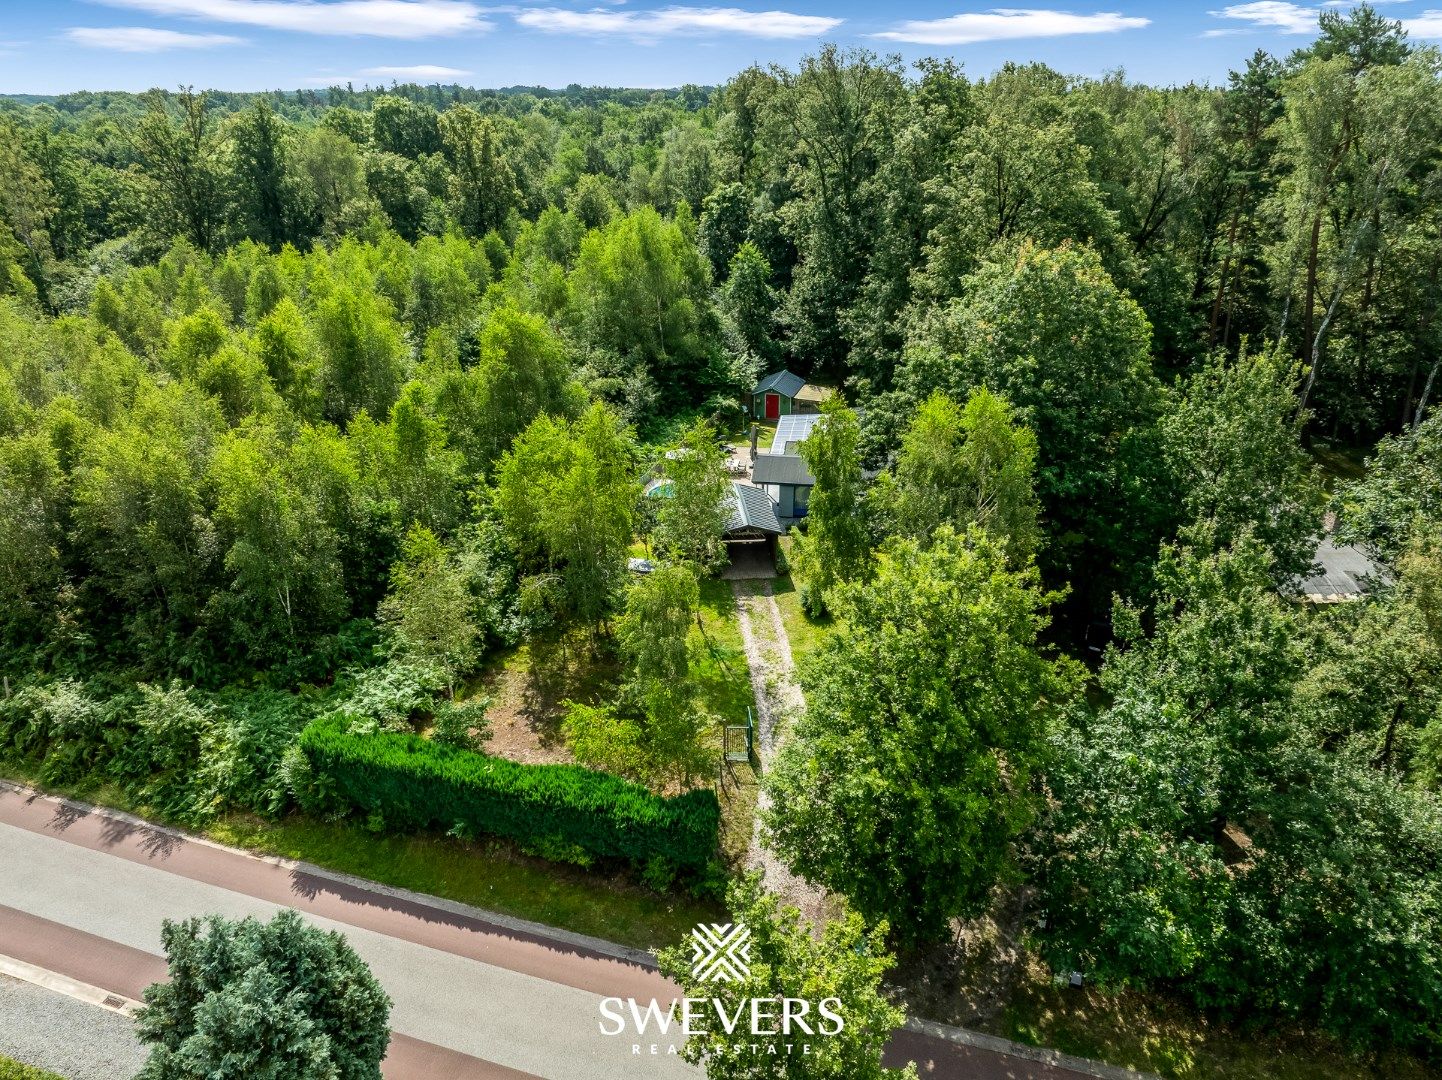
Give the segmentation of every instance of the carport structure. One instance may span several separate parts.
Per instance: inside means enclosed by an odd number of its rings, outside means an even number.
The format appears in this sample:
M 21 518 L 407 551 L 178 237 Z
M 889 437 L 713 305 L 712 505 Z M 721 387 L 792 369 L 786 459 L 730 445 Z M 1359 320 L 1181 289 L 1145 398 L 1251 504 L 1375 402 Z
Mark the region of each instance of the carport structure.
M 772 578 L 776 576 L 776 557 L 777 539 L 786 532 L 777 517 L 775 507 L 770 497 L 763 489 L 733 480 L 729 497 L 730 515 L 723 538 L 729 556 L 729 565 L 721 574 L 728 579 Z

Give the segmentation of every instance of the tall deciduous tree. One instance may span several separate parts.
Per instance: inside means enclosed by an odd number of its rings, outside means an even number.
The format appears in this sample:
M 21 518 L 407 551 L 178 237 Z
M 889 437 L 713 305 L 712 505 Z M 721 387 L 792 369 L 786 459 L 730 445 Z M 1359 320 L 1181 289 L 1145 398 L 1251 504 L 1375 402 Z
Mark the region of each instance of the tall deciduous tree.
M 870 495 L 884 516 L 886 530 L 926 541 L 939 526 L 950 525 L 961 532 L 975 524 L 1006 549 L 1016 565 L 1026 565 L 1033 557 L 1039 538 L 1037 498 L 1035 492 L 1036 436 L 1018 423 L 1008 403 L 981 387 L 961 406 L 938 390 L 924 402 L 903 434 L 895 470 L 882 475 Z
M 670 486 L 669 495 L 661 500 L 657 513 L 656 542 L 661 551 L 669 556 L 693 564 L 704 572 L 714 569 L 726 560 L 722 540 L 730 517 L 730 482 L 726 467 L 726 453 L 718 442 L 713 428 L 703 420 L 688 427 L 675 449 L 667 454 L 663 462 L 664 474 Z
M 401 388 L 404 375 L 404 351 L 400 332 L 383 297 L 370 290 L 345 282 L 321 299 L 315 308 L 315 329 L 325 357 L 326 417 L 340 423 L 348 420 L 363 408 L 373 417 L 386 417 Z
M 635 477 L 634 449 L 630 433 L 606 407 L 597 403 L 573 423 L 540 415 L 498 462 L 493 502 L 526 570 L 560 574 L 569 612 L 580 622 L 598 630 L 608 614 L 625 571 L 626 550 L 630 544 L 640 489 Z
M 349 479 L 330 471 L 340 462 L 308 452 L 305 442 L 288 448 L 274 430 L 233 431 L 219 446 L 208 477 L 216 492 L 215 520 L 236 602 L 226 608 L 223 622 L 261 656 L 271 652 L 277 643 L 292 648 L 312 631 L 333 628 L 347 608 L 336 527 L 345 523 L 328 520 L 326 501 L 317 496 L 331 485 Z
M 417 523 L 410 529 L 403 544 L 401 560 L 391 569 L 391 591 L 381 604 L 377 614 L 391 636 L 393 651 L 410 660 L 440 671 L 453 697 L 456 680 L 473 666 L 478 655 L 479 629 L 473 618 L 473 603 L 464 576 L 453 557 L 430 530 Z
M 628 365 L 638 367 L 654 381 L 664 403 L 673 407 L 693 401 L 722 381 L 717 370 L 719 326 L 711 303 L 709 270 L 697 250 L 692 232 L 680 221 L 665 221 L 653 208 L 644 207 L 586 235 L 580 246 L 571 280 L 570 319 L 596 348 L 608 350 Z
M 297 213 L 296 182 L 287 130 L 282 120 L 275 113 L 268 99 L 260 97 L 237 117 L 230 128 L 235 179 L 235 192 L 246 234 L 275 250 L 294 238 Z
M 1038 494 L 1052 537 L 1045 556 L 1048 566 L 1065 567 L 1091 591 L 1108 575 L 1102 568 L 1149 558 L 1162 531 L 1154 522 L 1158 512 L 1144 479 L 1155 452 L 1144 444 L 1158 414 L 1162 391 L 1149 362 L 1150 326 L 1141 308 L 1114 283 L 1092 250 L 1070 246 L 1050 250 L 1028 243 L 997 251 L 996 259 L 968 278 L 963 297 L 937 310 L 914 332 L 899 379 L 902 399 L 913 407 L 938 388 L 961 400 L 982 385 L 1010 401 L 1020 420 L 1035 431 L 1038 445 Z M 893 424 L 905 415 L 891 414 Z
M 1077 673 L 1069 662 L 1047 658 L 1037 647 L 1048 601 L 1033 569 L 1009 570 L 1005 550 L 976 528 L 962 536 L 943 525 L 925 549 L 908 540 L 891 541 L 879 554 L 873 582 L 843 588 L 837 602 L 846 631 L 828 637 L 801 670 L 808 705 L 767 779 L 772 802 L 763 819 L 776 851 L 799 874 L 845 896 L 867 918 L 889 918 L 897 935 L 912 941 L 942 937 L 951 918 L 976 915 L 1013 864 L 1012 844 L 1039 807 L 1032 779 L 1041 759 L 1046 723 L 1077 689 Z
M 151 227 L 170 228 L 183 234 L 200 250 L 211 250 L 219 239 L 222 208 L 222 174 L 217 144 L 207 113 L 206 95 L 186 89 L 177 98 L 180 114 L 178 124 L 169 117 L 167 96 L 154 91 L 147 114 L 134 129 L 135 147 L 145 167 L 145 183 L 152 211 Z
M 834 397 L 823 406 L 823 417 L 799 449 L 815 481 L 809 500 L 806 533 L 798 537 L 793 553 L 804 583 L 804 603 L 815 615 L 825 612 L 832 601 L 832 595 L 839 585 L 865 577 L 872 543 L 864 517 L 859 425 L 855 414 Z
M 737 251 L 729 264 L 729 273 L 719 295 L 722 318 L 728 347 L 732 355 L 733 380 L 746 393 L 754 386 L 762 370 L 774 364 L 780 355 L 776 342 L 776 296 L 770 284 L 771 268 L 756 246 L 747 240 Z
M 504 225 L 508 214 L 520 199 L 513 169 L 507 155 L 502 130 L 496 118 L 483 115 L 470 105 L 460 105 L 445 112 L 440 119 L 442 141 L 451 169 L 450 195 L 457 220 L 470 235 L 478 237 Z
M 874 179 L 890 151 L 905 90 L 898 58 L 880 58 L 866 51 L 845 52 L 832 44 L 803 60 L 797 72 L 772 68 L 775 87 L 765 102 L 765 122 L 794 165 L 792 174 L 803 195 L 787 205 L 783 226 L 800 254 L 783 312 L 797 355 L 835 378 L 844 375 L 849 344 L 845 314 L 859 295 L 879 222 L 880 191 Z
M 438 380 L 437 405 L 454 423 L 450 433 L 473 473 L 488 473 L 505 450 L 540 414 L 562 417 L 579 412 L 579 389 L 573 382 L 568 353 L 562 340 L 540 317 L 503 305 L 492 312 L 480 331 L 477 362 L 466 370 L 449 370 Z
M 1339 497 L 1341 507 L 1340 536 L 1348 542 L 1365 544 L 1386 561 L 1400 557 L 1414 532 L 1442 532 L 1442 410 L 1438 411 L 1413 431 L 1382 440 L 1369 464 L 1367 475 L 1344 486 Z
M 696 707 L 696 686 L 691 675 L 689 633 L 699 610 L 698 584 L 693 569 L 684 565 L 666 565 L 627 588 L 624 609 L 616 624 L 618 642 L 629 669 L 621 703 L 594 707 L 573 704 L 562 729 L 578 760 L 664 788 L 678 783 L 684 788 L 714 768 L 715 759 L 704 738 L 714 720 Z
M 1318 470 L 1301 443 L 1305 416 L 1298 413 L 1296 367 L 1282 347 L 1252 351 L 1244 346 L 1234 361 L 1219 353 L 1210 358 L 1183 383 L 1180 399 L 1161 421 L 1162 448 L 1179 489 L 1181 510 L 1188 523 L 1204 523 L 1212 540 L 1226 548 L 1247 530 L 1271 550 L 1280 585 L 1304 574 L 1312 564 L 1322 526 L 1322 511 L 1325 501 Z

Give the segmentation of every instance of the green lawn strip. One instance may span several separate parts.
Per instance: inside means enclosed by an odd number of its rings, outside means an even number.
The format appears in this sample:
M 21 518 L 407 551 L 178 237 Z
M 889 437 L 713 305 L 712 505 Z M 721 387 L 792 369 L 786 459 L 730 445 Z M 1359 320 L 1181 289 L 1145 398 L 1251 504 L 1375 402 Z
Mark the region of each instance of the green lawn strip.
M 722 811 L 720 844 L 724 861 L 732 873 L 740 873 L 744 868 L 754 829 L 759 788 L 759 777 L 751 764 L 733 763 L 726 771 L 726 781 L 719 793 Z
M 320 822 L 295 814 L 275 821 L 237 814 L 223 817 L 198 832 L 217 842 L 257 853 L 299 860 L 382 884 L 465 903 L 501 913 L 643 949 L 654 949 L 681 941 L 698 921 L 714 921 L 722 913 L 719 906 L 686 896 L 657 894 L 622 877 L 608 877 L 525 855 L 506 843 L 485 840 L 474 842 L 422 835 L 377 836 L 355 822 Z M 0 775 L 42 789 L 173 825 L 108 783 L 64 785 L 41 784 L 33 769 L 9 760 L 0 763 Z
M 1246 1030 L 1211 1023 L 1195 1011 L 1159 996 L 1131 992 L 1107 993 L 1091 988 L 1081 991 L 1034 983 L 1021 985 L 1012 994 L 998 1028 L 993 1033 L 1028 1044 L 1182 1080 L 1354 1080 L 1366 1076 L 1396 1080 L 1415 1080 L 1438 1075 L 1416 1059 L 1392 1052 L 1364 1064 L 1322 1034 L 1280 1033 L 1273 1027 Z
M 830 621 L 819 623 L 809 618 L 802 609 L 799 584 L 790 573 L 777 579 L 773 586 L 774 595 L 791 648 L 794 661 L 799 664 L 803 658 L 809 655 L 817 648 L 832 625 Z
M 54 1073 L 32 1066 L 27 1065 L 6 1057 L 0 1056 L 0 1080 L 64 1080 L 64 1078 Z
M 777 426 L 776 422 L 756 421 L 758 432 L 757 446 L 759 450 L 767 450 L 771 448 L 774 442 Z M 749 447 L 750 441 L 751 422 L 748 421 L 727 436 L 729 443 Z
M 681 941 L 697 922 L 714 919 L 719 908 L 687 897 L 657 894 L 618 878 L 610 878 L 529 857 L 498 841 L 469 842 L 423 835 L 377 836 L 354 822 L 319 822 L 296 816 L 275 821 L 233 815 L 205 830 L 211 838 L 230 845 L 304 861 L 380 883 L 452 900 L 635 947 L 654 949 Z
M 690 637 L 695 676 L 699 689 L 699 702 L 702 708 L 731 724 L 744 724 L 748 707 L 754 710 L 755 702 L 738 621 L 737 605 L 730 582 L 706 577 L 700 583 L 700 605 L 702 628 L 693 628 Z

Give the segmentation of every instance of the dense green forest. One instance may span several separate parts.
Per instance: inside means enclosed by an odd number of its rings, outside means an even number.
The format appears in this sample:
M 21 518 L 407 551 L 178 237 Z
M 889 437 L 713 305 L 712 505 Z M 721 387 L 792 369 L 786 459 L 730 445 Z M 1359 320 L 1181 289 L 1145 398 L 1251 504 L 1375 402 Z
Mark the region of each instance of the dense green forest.
M 1020 889 L 1037 914 L 1032 942 L 1056 970 L 1178 997 L 1212 1014 L 1316 1024 L 1359 1050 L 1395 1046 L 1427 1056 L 1442 1046 L 1442 209 L 1442 57 L 1368 7 L 1324 15 L 1316 41 L 1284 59 L 1257 52 L 1224 85 L 1159 88 L 1012 65 L 981 79 L 944 60 L 919 64 L 825 48 L 793 70 L 750 68 L 724 86 L 667 92 L 396 87 L 383 91 L 103 94 L 0 99 L 0 759 L 27 760 L 56 782 L 100 774 L 173 819 L 198 823 L 226 810 L 339 812 L 315 748 L 326 738 L 368 769 L 424 727 L 439 776 L 485 746 L 487 704 L 464 689 L 484 658 L 517 643 L 608 657 L 620 670 L 613 702 L 572 705 L 565 734 L 578 762 L 609 772 L 629 829 L 653 829 L 714 775 L 715 718 L 698 686 L 699 591 L 723 555 L 724 434 L 743 441 L 741 404 L 759 376 L 783 367 L 841 392 L 801 451 L 818 483 L 791 557 L 821 642 L 801 668 L 808 707 L 774 770 L 770 834 L 779 855 L 912 950 Z M 628 851 L 647 884 L 715 894 L 725 868 L 695 855 L 695 839 L 596 840 L 596 820 L 539 837 L 529 851 L 584 865 Z M 1315 610 L 1294 594 L 1330 526 L 1381 568 L 1364 601 Z M 407 823 L 434 817 L 408 779 L 388 803 Z M 660 509 L 641 489 L 660 461 L 675 489 Z M 626 573 L 638 542 L 662 564 L 644 579 Z M 690 802 L 688 830 L 715 811 Z

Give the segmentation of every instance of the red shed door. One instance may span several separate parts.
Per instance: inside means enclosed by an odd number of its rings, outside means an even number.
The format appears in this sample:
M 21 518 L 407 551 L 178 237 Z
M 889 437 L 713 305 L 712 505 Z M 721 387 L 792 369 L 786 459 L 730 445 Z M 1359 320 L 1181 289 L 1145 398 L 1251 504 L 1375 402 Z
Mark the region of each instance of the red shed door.
M 769 420 L 775 420 L 779 419 L 779 395 L 774 393 L 767 393 L 765 396 L 765 418 Z

